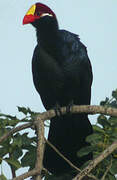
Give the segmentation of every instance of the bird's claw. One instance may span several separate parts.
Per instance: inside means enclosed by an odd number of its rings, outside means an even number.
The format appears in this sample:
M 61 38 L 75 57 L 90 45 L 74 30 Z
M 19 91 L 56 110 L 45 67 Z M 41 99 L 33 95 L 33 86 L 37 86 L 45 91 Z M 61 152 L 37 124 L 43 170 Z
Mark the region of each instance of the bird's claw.
M 62 115 L 61 108 L 59 104 L 57 103 L 54 108 L 54 110 L 57 117 L 58 115 L 58 117 Z
M 66 107 L 66 113 L 69 114 L 71 113 L 71 109 L 74 104 L 72 100 Z

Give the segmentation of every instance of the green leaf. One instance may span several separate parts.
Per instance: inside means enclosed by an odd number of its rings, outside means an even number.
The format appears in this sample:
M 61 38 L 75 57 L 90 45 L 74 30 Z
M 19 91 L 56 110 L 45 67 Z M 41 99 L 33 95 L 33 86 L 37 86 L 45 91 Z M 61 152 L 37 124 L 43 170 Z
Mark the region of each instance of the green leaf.
M 11 164 L 14 168 L 18 169 L 21 168 L 21 164 L 20 163 L 17 159 L 13 158 L 6 158 L 4 159 L 10 166 Z
M 95 133 L 100 133 L 104 134 L 105 132 L 102 128 L 96 125 L 93 125 L 94 134 Z
M 0 112 L 0 117 L 6 117 L 12 119 L 16 119 L 16 116 L 8 115 L 1 113 Z
M 1 175 L 0 176 L 0 180 L 7 180 L 7 179 L 3 174 Z
M 116 99 L 117 101 L 117 89 L 114 91 L 112 91 L 112 97 Z
M 22 145 L 25 145 L 23 146 L 28 145 L 29 145 L 33 142 L 33 138 L 28 137 L 28 133 L 24 133 L 22 136 Z
M 113 100 L 110 104 L 111 107 L 116 108 L 117 108 L 117 101 L 115 100 Z
M 117 160 L 114 160 L 112 163 L 112 165 L 109 171 L 112 172 L 110 173 L 114 175 L 117 174 Z
M 9 149 L 3 146 L 4 147 L 0 147 L 0 156 L 1 158 L 6 155 L 9 151 Z
M 85 162 L 80 168 L 82 170 L 89 165 L 89 163 L 93 160 L 89 160 Z
M 21 164 L 23 168 L 24 167 L 30 166 L 30 169 L 33 169 L 35 167 L 36 155 L 36 148 L 34 146 L 30 146 L 30 150 L 27 152 L 26 153 L 21 160 Z
M 108 174 L 108 179 L 111 180 L 116 180 L 115 176 L 111 174 Z
M 13 126 L 13 127 L 19 122 L 21 121 L 15 117 L 17 116 L 13 116 L 7 115 L 2 114 L 3 118 L 0 118 L 0 126 L 1 128 L 5 127 L 6 129 L 6 126 Z M 3 117 L 3 115 L 4 115 L 4 116 Z
M 113 128 L 112 131 L 112 135 L 115 137 L 117 137 L 117 127 L 115 128 Z
M 83 148 L 82 148 L 77 152 L 77 156 L 80 157 L 84 156 L 88 154 L 94 150 L 94 146 L 87 146 Z
M 17 133 L 13 138 L 13 141 L 12 146 L 15 147 L 16 146 L 21 147 L 22 146 L 22 142 L 23 142 L 21 134 Z
M 101 141 L 102 141 L 103 137 L 102 138 L 102 134 L 98 133 L 94 133 L 90 135 L 86 138 L 86 139 L 87 142 L 91 143 L 96 144 Z
M 20 120 L 16 119 L 11 119 L 13 120 L 9 120 L 8 123 L 9 126 L 13 126 L 13 127 L 17 125 L 19 121 L 20 123 Z
M 20 107 L 18 105 L 18 111 L 21 112 L 26 115 L 28 114 L 32 115 L 30 116 L 37 114 L 35 112 L 31 111 L 31 109 L 30 108 Z
M 21 112 L 26 115 L 28 114 L 28 112 L 27 108 L 23 107 L 19 107 L 18 105 L 18 111 Z
M 101 101 L 100 104 L 102 106 L 108 105 L 109 101 L 109 98 L 106 97 L 105 101 Z
M 117 127 L 117 117 L 110 117 L 109 119 L 109 123 L 111 123 L 111 127 L 112 126 L 116 127 L 115 126 Z
M 97 120 L 97 121 L 102 127 L 107 128 L 111 126 L 111 125 L 107 119 L 106 116 L 102 115 L 100 115 Z
M 22 149 L 20 148 L 15 148 L 13 152 L 12 153 L 12 158 L 13 156 L 16 160 L 17 159 L 23 155 Z
M 0 157 L 0 164 L 1 164 L 3 159 Z

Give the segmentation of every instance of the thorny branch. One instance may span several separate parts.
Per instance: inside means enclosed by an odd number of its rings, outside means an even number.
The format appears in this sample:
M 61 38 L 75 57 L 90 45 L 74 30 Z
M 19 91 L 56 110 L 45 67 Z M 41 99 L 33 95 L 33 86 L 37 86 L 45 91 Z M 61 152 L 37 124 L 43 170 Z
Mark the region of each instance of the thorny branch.
M 23 175 L 20 176 L 13 179 L 14 180 L 22 180 L 28 177 L 35 175 L 40 175 L 40 173 L 43 167 L 42 166 L 43 155 L 44 139 L 43 132 L 44 130 L 41 123 L 46 120 L 49 119 L 50 119 L 55 116 L 55 111 L 53 110 L 49 110 L 49 111 L 42 113 L 37 116 L 37 120 L 39 121 L 38 127 L 40 130 L 40 126 L 42 128 L 41 130 L 42 134 L 40 133 L 38 133 L 38 134 L 40 138 L 38 142 L 39 143 L 41 144 L 42 148 L 40 153 L 39 154 L 39 149 L 40 147 L 38 145 L 37 152 L 37 160 L 36 167 L 35 169 L 23 174 Z M 73 106 L 71 109 L 71 113 L 85 113 L 83 112 L 90 114 L 98 114 L 98 113 L 112 116 L 116 116 L 117 118 L 117 109 L 113 108 L 109 108 L 101 106 L 92 106 L 86 105 L 88 106 L 82 105 L 80 106 Z M 88 175 L 92 169 L 96 167 L 99 162 L 100 162 L 109 155 L 116 149 L 117 149 L 117 141 L 115 141 L 112 145 L 107 148 L 101 155 L 89 163 L 90 164 L 73 179 L 74 180 L 80 180 L 84 177 Z M 14 128 L 6 134 L 1 137 L 0 139 L 0 143 L 7 139 L 9 136 L 21 130 L 31 127 L 34 124 L 32 123 L 31 122 L 24 125 L 19 126 L 15 128 Z M 66 107 L 62 107 L 61 110 L 61 111 L 63 115 L 66 114 Z M 39 165 L 38 163 L 40 158 L 41 162 Z M 39 176 L 38 176 L 39 178 L 41 177 Z M 42 142 L 43 139 L 43 144 Z M 39 156 L 42 155 L 41 157 Z

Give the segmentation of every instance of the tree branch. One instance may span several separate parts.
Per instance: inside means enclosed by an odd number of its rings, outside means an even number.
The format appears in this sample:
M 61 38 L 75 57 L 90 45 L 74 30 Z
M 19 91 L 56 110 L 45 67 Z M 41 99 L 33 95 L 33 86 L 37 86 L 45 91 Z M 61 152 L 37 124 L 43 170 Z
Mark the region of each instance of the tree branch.
M 117 109 L 108 107 L 110 108 L 108 108 L 103 106 L 92 106 L 86 105 L 88 106 L 82 105 L 80 106 L 72 106 L 71 109 L 71 113 L 81 113 L 94 114 L 98 114 L 98 113 L 112 116 L 116 116 L 117 118 Z M 81 179 L 85 176 L 87 176 L 88 173 L 100 162 L 110 154 L 117 148 L 117 141 L 115 141 L 112 145 L 107 148 L 100 156 L 95 159 L 82 171 L 74 178 L 74 180 Z M 6 134 L 1 137 L 0 139 L 0 143 L 4 141 L 3 140 L 7 139 L 9 136 L 21 130 L 31 127 L 33 124 L 34 123 L 30 122 L 29 123 L 19 126 L 15 128 L 14 128 Z M 24 174 L 18 177 L 13 179 L 14 180 L 21 180 L 34 175 L 39 175 L 40 168 L 42 169 L 42 159 L 39 160 L 41 160 L 41 164 L 35 165 L 37 166 L 39 171 L 36 170 L 38 169 L 35 169 Z M 37 116 L 37 120 L 38 118 L 40 123 L 45 120 L 50 119 L 56 115 L 54 110 L 49 110 L 49 111 L 42 113 Z M 66 114 L 66 107 L 62 107 L 61 110 L 61 111 L 63 115 Z M 38 148 L 37 152 L 39 157 L 39 158 L 43 158 L 43 152 L 40 153 Z M 39 138 L 41 138 L 40 142 L 38 140 L 38 144 L 39 143 L 42 142 L 43 137 L 40 135 L 42 137 Z M 43 127 L 42 123 L 40 126 L 42 129 L 41 128 L 41 132 L 43 131 L 42 128 L 43 130 L 42 125 Z M 44 144 L 42 143 L 41 145 L 43 148 Z M 40 154 L 42 154 L 42 157 L 40 157 Z M 38 132 L 39 134 L 42 134 L 40 133 Z M 74 166 L 73 163 L 72 166 Z
M 32 176 L 39 175 L 39 171 L 38 173 L 37 169 L 34 169 L 21 175 L 15 178 L 12 179 L 15 180 L 24 180 L 24 179 L 29 177 Z M 42 169 L 46 172 L 48 171 L 44 168 Z
M 32 126 L 32 123 L 31 122 L 23 125 L 21 125 L 19 126 L 14 128 L 10 131 L 4 135 L 0 138 L 0 143 L 7 139 L 8 137 L 17 132 L 24 129 L 28 128 Z
M 90 162 L 88 166 L 79 173 L 73 180 L 80 180 L 84 177 L 91 172 L 91 170 L 95 168 L 99 163 L 109 155 L 115 150 L 117 149 L 117 141 L 116 141 L 111 144 L 113 145 L 111 145 L 106 149 L 96 158 Z
M 36 118 L 36 119 L 34 123 L 36 125 L 37 133 L 38 140 L 37 141 L 37 159 L 35 169 L 37 169 L 37 170 L 40 175 L 36 177 L 36 180 L 41 180 L 41 173 L 43 166 L 43 162 L 44 148 L 45 141 L 44 138 L 44 120 L 43 122 L 39 116 L 37 117 Z
M 61 157 L 72 167 L 79 172 L 81 172 L 81 170 L 75 166 L 72 162 L 67 159 L 56 147 L 47 140 L 45 139 L 46 142 L 57 154 Z M 94 180 L 98 180 L 94 175 L 90 174 L 89 173 L 88 177 L 94 179 Z
M 72 113 L 76 113 L 74 114 L 78 113 L 82 113 L 93 114 L 101 114 L 113 116 L 117 117 L 117 108 L 114 108 L 101 106 L 92 105 L 94 106 L 86 105 L 80 105 L 78 106 L 74 105 L 73 107 L 72 105 L 70 112 Z M 56 115 L 54 110 L 50 110 L 46 112 L 44 112 L 40 114 L 39 115 L 40 118 L 45 121 L 45 120 L 50 119 L 54 117 L 56 116 L 54 115 Z M 62 107 L 61 110 L 62 115 L 66 114 L 66 107 Z
M 105 180 L 105 178 L 112 165 L 112 156 L 111 159 L 110 163 L 107 168 L 103 176 L 102 176 L 101 180 Z
M 82 171 L 80 169 L 75 166 L 75 165 L 71 163 L 72 162 L 68 160 L 56 147 L 47 140 L 45 138 L 46 143 L 60 156 L 61 157 L 72 167 L 79 172 Z
M 21 175 L 15 178 L 12 179 L 15 180 L 25 180 L 23 179 L 27 178 L 31 176 L 38 175 L 38 173 L 36 169 L 34 169 Z
M 71 113 L 81 113 L 96 114 L 103 114 L 117 117 L 117 109 L 115 108 L 110 108 L 109 106 L 109 108 L 101 106 L 94 106 L 86 105 L 76 106 L 77 105 L 71 107 Z M 7 133 L 0 138 L 0 143 L 6 139 L 11 135 L 21 130 L 31 127 L 33 123 L 31 122 L 28 123 L 23 125 L 22 125 L 12 129 L 12 130 Z M 50 110 L 42 113 L 39 113 L 38 117 L 42 119 L 44 121 L 48 119 L 50 119 L 54 117 L 56 116 L 54 115 L 56 115 L 54 110 Z M 66 107 L 62 107 L 61 110 L 61 111 L 63 115 L 66 114 Z

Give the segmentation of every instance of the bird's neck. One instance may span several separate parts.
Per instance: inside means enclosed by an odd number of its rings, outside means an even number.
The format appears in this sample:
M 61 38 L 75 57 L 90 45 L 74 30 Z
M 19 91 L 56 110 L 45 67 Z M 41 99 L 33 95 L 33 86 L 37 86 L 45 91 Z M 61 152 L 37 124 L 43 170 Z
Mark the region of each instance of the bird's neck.
M 52 49 L 53 51 L 53 48 L 56 48 L 58 35 L 58 24 L 56 19 L 51 17 L 46 17 L 42 19 L 41 18 L 38 26 L 38 28 L 36 28 L 37 34 L 37 39 L 38 45 L 39 43 L 41 47 L 48 51 L 48 50 Z

